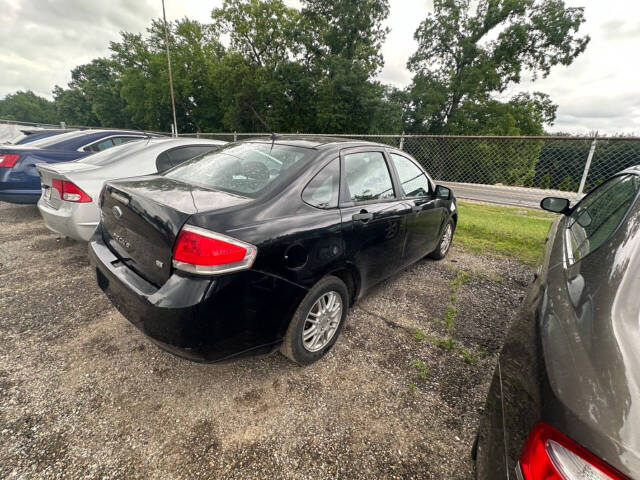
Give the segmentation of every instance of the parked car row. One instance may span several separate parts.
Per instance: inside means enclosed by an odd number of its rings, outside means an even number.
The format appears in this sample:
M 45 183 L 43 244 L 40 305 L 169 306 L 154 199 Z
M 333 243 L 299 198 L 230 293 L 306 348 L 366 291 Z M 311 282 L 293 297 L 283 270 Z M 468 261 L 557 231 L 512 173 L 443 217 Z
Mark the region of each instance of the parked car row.
M 41 184 L 36 165 L 41 163 L 52 164 L 76 160 L 106 149 L 134 140 L 151 137 L 147 133 L 136 131 L 108 130 L 79 130 L 60 134 L 48 136 L 25 144 L 15 145 L 0 145 L 0 200 L 12 203 L 33 204 L 37 203 L 41 195 Z
M 184 138 L 149 137 L 145 140 L 132 141 L 117 147 L 93 154 L 77 161 L 56 163 L 38 164 L 37 169 L 40 174 L 42 193 L 38 203 L 38 207 L 47 227 L 56 232 L 77 240 L 88 241 L 93 234 L 100 220 L 99 195 L 106 180 L 145 175 L 164 171 L 196 156 L 215 150 L 226 143 L 221 141 Z

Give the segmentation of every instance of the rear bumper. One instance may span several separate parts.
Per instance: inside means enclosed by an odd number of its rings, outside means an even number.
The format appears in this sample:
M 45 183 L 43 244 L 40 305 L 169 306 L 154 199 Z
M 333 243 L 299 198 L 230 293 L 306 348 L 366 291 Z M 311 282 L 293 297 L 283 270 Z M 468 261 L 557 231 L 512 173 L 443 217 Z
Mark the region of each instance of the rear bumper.
M 280 343 L 293 312 L 307 291 L 281 279 L 250 270 L 217 277 L 183 276 L 175 272 L 159 289 L 132 270 L 106 246 L 99 229 L 89 243 L 89 255 L 91 263 L 95 266 L 98 284 L 118 310 L 134 325 L 161 347 L 179 356 L 198 362 L 211 362 L 220 361 L 247 354 L 267 353 Z
M 86 242 L 90 240 L 97 227 L 100 217 L 99 207 L 92 202 L 82 203 L 62 202 L 59 209 L 55 209 L 44 200 L 41 197 L 37 204 L 42 217 L 47 228 L 59 234 L 73 238 L 73 239 Z

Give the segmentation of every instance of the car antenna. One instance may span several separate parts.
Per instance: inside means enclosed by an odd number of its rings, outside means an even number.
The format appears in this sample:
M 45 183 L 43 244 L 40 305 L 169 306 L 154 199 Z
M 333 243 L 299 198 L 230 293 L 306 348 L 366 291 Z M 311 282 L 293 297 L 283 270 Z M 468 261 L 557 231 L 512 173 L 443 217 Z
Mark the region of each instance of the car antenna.
M 272 141 L 272 145 L 271 147 L 272 149 L 274 143 L 277 138 L 277 134 L 271 130 L 269 126 L 262 118 L 257 112 L 251 103 L 249 106 L 254 114 L 258 119 L 265 127 L 271 134 L 270 137 Z

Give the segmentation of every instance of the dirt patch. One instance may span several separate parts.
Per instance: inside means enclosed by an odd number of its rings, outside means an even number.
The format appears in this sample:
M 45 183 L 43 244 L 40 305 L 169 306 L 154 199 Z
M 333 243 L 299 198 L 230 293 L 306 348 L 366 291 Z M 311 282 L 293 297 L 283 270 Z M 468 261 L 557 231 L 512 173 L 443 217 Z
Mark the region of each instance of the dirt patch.
M 499 347 L 532 271 L 512 261 L 478 257 L 455 248 L 444 262 L 424 260 L 380 285 L 351 310 L 342 334 L 329 356 L 306 369 L 294 365 L 278 354 L 217 365 L 194 364 L 159 350 L 114 309 L 95 284 L 94 273 L 86 261 L 86 244 L 63 239 L 45 230 L 33 207 L 18 207 L 0 203 L 0 382 L 0 478 L 207 478 L 244 479 L 405 478 L 462 479 L 474 476 L 470 450 Z M 455 288 L 455 314 L 448 324 L 445 320 L 452 301 L 452 287 L 463 271 L 465 277 Z

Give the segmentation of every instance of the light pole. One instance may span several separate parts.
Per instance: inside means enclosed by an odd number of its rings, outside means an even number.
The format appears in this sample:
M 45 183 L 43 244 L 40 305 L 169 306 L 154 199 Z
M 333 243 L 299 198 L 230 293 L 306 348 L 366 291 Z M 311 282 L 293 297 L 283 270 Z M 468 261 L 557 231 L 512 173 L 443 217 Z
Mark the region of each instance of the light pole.
M 165 36 L 165 43 L 167 56 L 168 68 L 170 90 L 172 107 L 173 121 L 173 136 L 178 136 L 174 94 L 173 85 L 171 63 L 169 47 L 168 32 L 166 17 L 164 0 L 162 0 L 163 18 L 164 22 Z

